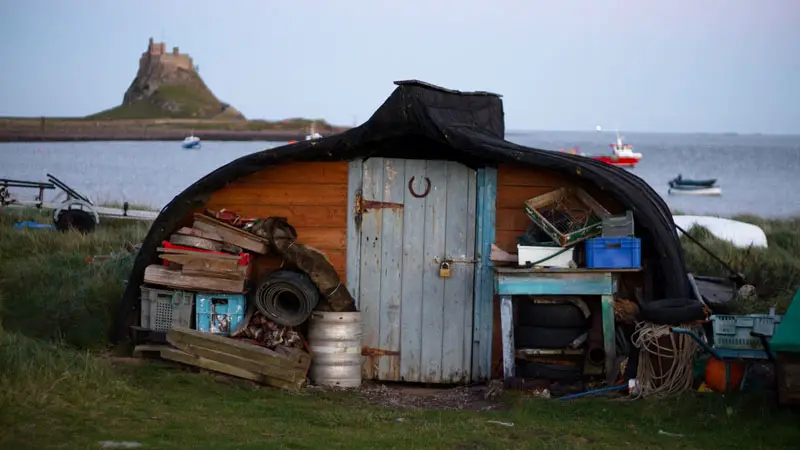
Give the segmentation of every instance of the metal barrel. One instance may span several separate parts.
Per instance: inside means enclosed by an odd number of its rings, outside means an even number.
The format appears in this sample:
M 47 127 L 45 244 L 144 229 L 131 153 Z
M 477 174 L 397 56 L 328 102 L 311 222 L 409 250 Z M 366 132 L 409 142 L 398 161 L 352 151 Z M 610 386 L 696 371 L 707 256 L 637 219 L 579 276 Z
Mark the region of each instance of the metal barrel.
M 309 345 L 312 355 L 312 361 L 309 373 L 309 378 L 313 384 L 323 386 L 331 386 L 349 388 L 360 387 L 362 379 L 361 373 L 362 361 L 361 350 L 362 324 L 360 312 L 328 312 L 314 311 L 311 315 L 309 321 Z

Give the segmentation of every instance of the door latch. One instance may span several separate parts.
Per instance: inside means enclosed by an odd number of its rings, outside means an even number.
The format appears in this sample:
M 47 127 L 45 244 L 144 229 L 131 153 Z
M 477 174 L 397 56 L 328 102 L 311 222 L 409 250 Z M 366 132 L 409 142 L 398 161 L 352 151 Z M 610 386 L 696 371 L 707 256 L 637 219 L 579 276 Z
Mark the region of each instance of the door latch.
M 458 259 L 446 258 L 442 259 L 442 258 L 438 257 L 434 258 L 434 263 L 439 264 L 443 264 L 441 263 L 446 262 L 452 265 L 453 264 L 473 264 L 477 263 L 477 259 Z

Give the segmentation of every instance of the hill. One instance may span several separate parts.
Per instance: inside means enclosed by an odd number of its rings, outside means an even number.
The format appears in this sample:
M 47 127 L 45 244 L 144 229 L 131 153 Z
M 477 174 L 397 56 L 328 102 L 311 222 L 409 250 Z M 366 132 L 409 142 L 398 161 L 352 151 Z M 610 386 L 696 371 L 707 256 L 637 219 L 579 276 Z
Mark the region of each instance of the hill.
M 152 119 L 156 118 L 193 119 L 246 120 L 244 116 L 234 108 L 218 99 L 207 86 L 198 73 L 191 57 L 187 54 L 181 54 L 177 46 L 171 52 L 167 52 L 165 42 L 156 43 L 150 38 L 148 48 L 140 57 L 138 73 L 125 93 L 122 105 L 88 116 L 91 119 Z

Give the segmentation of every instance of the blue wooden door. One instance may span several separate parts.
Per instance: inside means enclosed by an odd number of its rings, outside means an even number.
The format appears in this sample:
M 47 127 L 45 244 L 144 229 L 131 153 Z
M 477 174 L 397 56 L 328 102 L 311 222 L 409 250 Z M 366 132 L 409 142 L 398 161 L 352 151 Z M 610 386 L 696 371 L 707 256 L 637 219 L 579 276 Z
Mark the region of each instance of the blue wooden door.
M 358 302 L 363 322 L 363 377 L 369 379 L 439 383 L 467 382 L 471 376 L 475 249 L 476 172 L 456 162 L 374 158 L 351 163 L 350 186 L 354 219 L 348 223 L 348 288 Z M 449 278 L 440 277 L 440 265 L 443 260 L 451 260 Z

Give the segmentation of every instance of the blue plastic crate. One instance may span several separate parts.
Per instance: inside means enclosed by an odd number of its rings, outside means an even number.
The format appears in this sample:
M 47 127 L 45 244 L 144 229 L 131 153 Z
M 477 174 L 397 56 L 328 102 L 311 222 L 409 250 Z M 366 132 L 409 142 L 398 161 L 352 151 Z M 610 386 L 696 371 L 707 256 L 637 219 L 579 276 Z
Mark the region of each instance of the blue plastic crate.
M 627 236 L 629 237 L 617 237 L 595 238 L 586 240 L 586 252 L 587 268 L 623 269 L 628 268 L 641 268 L 641 241 L 639 238 Z
M 209 293 L 196 293 L 196 327 L 199 331 L 228 336 L 234 331 L 244 318 L 246 308 L 244 294 Z

